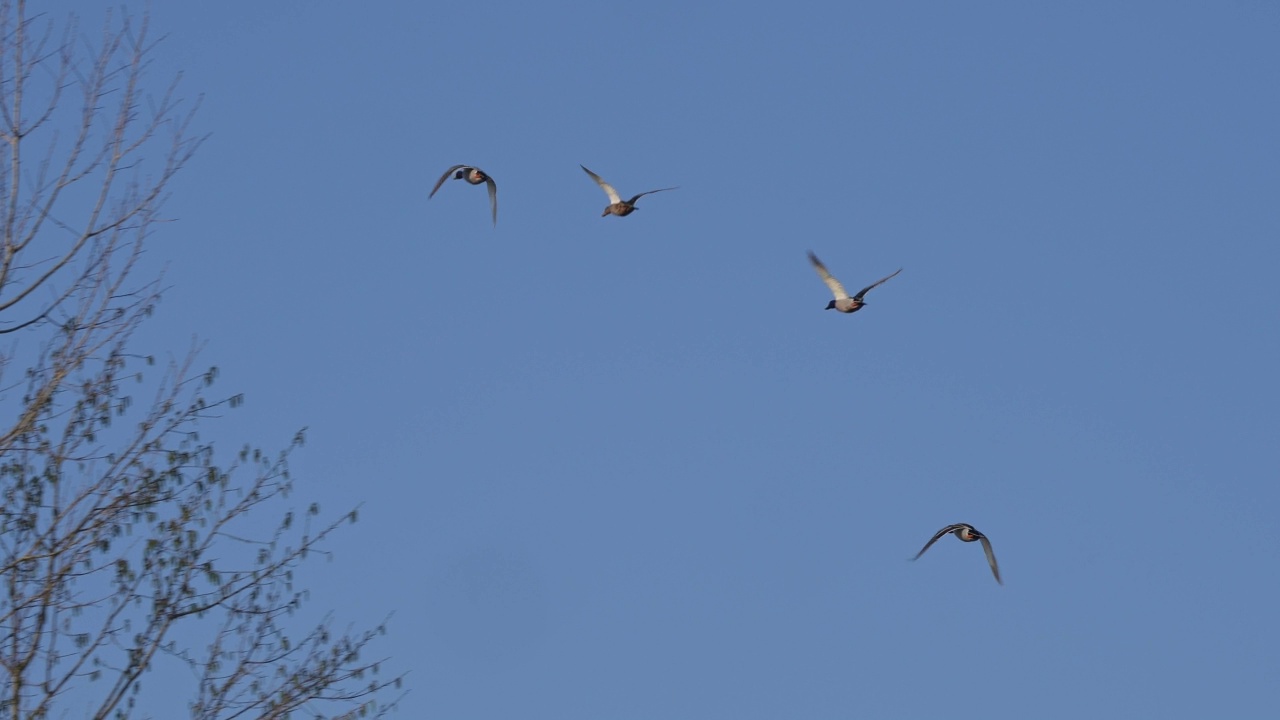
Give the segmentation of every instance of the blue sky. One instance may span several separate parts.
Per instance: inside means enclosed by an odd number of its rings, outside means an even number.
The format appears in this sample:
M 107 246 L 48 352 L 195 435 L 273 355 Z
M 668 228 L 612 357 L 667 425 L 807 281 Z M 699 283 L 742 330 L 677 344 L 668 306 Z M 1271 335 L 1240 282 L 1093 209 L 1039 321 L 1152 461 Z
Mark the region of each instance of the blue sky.
M 212 136 L 172 187 L 169 216 L 148 251 L 173 286 L 137 350 L 181 354 L 198 336 L 226 394 L 244 392 L 247 404 L 207 430 L 231 452 L 243 441 L 280 448 L 304 425 L 310 442 L 295 458 L 299 507 L 314 499 L 332 514 L 362 503 L 361 518 L 298 580 L 312 589 L 312 608 L 364 625 L 396 613 L 378 652 L 409 677 L 400 717 L 646 718 L 1035 717 L 1265 717 L 1276 709 L 1280 394 L 1275 274 L 1280 264 L 1280 7 L 1269 3 L 750 3 L 715 8 L 662 0 L 645 3 L 153 3 L 156 85 L 179 70 L 187 97 L 205 96 L 195 127 Z M 810 248 L 852 289 L 903 267 L 855 316 L 822 311 L 830 296 L 804 259 Z M 945 537 L 915 564 L 907 561 L 938 528 L 969 521 L 992 538 L 1006 585 L 993 582 L 979 547 Z M 499 183 L 500 221 L 491 227 L 484 189 L 452 181 L 427 201 L 438 174 L 454 163 L 478 164 Z M 609 179 L 624 196 L 674 184 L 627 218 L 600 218 L 606 199 L 578 164 Z M 103 6 L 64 2 L 85 25 L 96 31 Z

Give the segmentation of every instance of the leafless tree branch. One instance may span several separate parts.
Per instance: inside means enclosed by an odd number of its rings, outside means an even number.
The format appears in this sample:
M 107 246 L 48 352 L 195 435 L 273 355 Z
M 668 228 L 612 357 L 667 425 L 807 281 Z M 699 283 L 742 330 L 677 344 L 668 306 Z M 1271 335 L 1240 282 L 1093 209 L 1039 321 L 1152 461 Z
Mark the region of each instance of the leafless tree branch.
M 182 109 L 176 78 L 156 99 L 149 95 L 146 71 L 154 48 L 146 17 L 109 16 L 96 42 L 81 41 L 74 19 L 61 32 L 46 18 L 28 16 L 25 1 L 0 2 L 0 337 L 0 374 L 22 368 L 21 379 L 0 386 L 0 718 L 121 717 L 147 713 L 139 678 L 165 662 L 191 670 L 190 715 L 201 719 L 289 717 L 293 712 L 339 717 L 380 716 L 396 702 L 375 702 L 400 685 L 401 677 L 380 677 L 381 662 L 362 658 L 385 628 L 337 631 L 330 616 L 297 637 L 298 612 L 309 598 L 293 585 L 294 575 L 356 512 L 325 522 L 314 505 L 298 515 L 289 510 L 289 455 L 303 443 L 301 433 L 287 450 L 274 456 L 247 447 L 227 462 L 199 435 L 200 423 L 240 403 L 240 398 L 207 399 L 217 370 L 196 370 L 197 348 L 157 369 L 151 358 L 131 351 L 134 334 L 160 301 L 160 279 L 137 279 L 145 242 L 158 221 L 169 184 L 204 140 L 190 131 L 194 108 Z M 264 517 L 280 517 L 270 532 L 262 533 Z

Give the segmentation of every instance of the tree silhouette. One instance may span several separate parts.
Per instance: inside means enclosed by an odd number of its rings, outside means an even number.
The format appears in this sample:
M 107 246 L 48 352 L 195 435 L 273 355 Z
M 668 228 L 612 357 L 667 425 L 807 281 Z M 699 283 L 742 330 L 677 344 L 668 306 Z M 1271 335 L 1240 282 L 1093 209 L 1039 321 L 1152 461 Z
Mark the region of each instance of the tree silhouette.
M 138 279 L 143 244 L 157 227 L 170 182 L 202 143 L 189 129 L 193 112 L 176 97 L 177 79 L 155 97 L 145 90 L 148 59 L 155 48 L 145 17 L 108 16 L 98 40 L 85 39 L 72 19 L 61 30 L 45 17 L 28 17 L 25 2 L 0 4 L 0 405 L 0 715 L 13 718 L 120 717 L 148 713 L 140 677 L 165 664 L 191 669 L 189 715 L 196 718 L 382 715 L 392 704 L 377 702 L 401 682 L 377 676 L 378 664 L 360 657 L 384 626 L 335 632 L 331 617 L 299 631 L 298 611 L 307 595 L 293 586 L 293 572 L 356 512 L 323 522 L 315 505 L 296 515 L 285 503 L 291 487 L 288 458 L 303 436 L 278 455 L 247 448 L 223 463 L 196 427 L 241 399 L 206 400 L 217 370 L 196 371 L 196 350 L 162 368 L 130 348 L 135 333 L 159 301 L 159 277 Z

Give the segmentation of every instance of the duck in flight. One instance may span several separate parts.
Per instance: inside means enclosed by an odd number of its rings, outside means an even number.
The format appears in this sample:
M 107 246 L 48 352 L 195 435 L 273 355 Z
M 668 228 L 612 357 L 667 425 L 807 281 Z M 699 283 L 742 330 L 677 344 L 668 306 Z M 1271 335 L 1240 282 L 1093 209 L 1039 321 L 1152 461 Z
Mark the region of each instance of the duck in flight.
M 991 570 L 997 582 L 1002 585 L 1002 582 L 997 562 L 989 539 L 974 527 L 966 523 L 958 523 L 946 526 L 937 532 L 923 547 L 912 560 L 916 560 L 938 540 L 948 533 L 954 534 L 958 539 L 964 542 L 980 541 L 982 545 Z
M 584 166 L 579 166 L 599 185 L 609 198 L 610 203 L 603 211 L 601 218 L 612 214 L 620 217 L 628 215 L 636 210 L 635 204 L 638 199 L 646 195 L 659 192 L 676 189 L 676 187 L 664 188 L 640 193 L 624 201 L 613 187 L 596 174 Z
M 492 177 L 480 169 L 475 167 L 462 165 L 455 165 L 444 172 L 430 193 L 429 198 L 433 197 L 443 184 L 452 174 L 454 179 L 461 179 L 473 185 L 487 184 L 493 220 L 495 227 L 497 219 L 497 196 L 496 184 Z
M 827 305 L 826 309 L 835 309 L 843 313 L 853 313 L 860 309 L 866 304 L 862 299 L 867 292 L 899 274 L 902 268 L 864 288 L 855 295 L 851 297 L 838 280 L 831 275 L 825 266 L 811 250 L 807 255 L 810 262 L 819 276 L 828 287 L 834 296 L 833 300 Z

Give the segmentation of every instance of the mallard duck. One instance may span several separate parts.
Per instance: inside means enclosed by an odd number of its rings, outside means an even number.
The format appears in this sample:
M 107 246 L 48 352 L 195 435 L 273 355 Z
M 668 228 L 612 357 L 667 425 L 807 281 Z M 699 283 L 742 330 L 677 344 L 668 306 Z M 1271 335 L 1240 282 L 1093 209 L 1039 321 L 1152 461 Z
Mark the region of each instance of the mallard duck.
M 825 309 L 835 309 L 843 313 L 853 313 L 860 309 L 866 304 L 863 300 L 864 295 L 870 290 L 887 281 L 901 272 L 902 268 L 864 288 L 855 295 L 850 297 L 840 282 L 833 277 L 814 253 L 810 251 L 808 257 L 812 265 L 820 277 L 834 295 L 835 299 L 829 302 Z
M 610 204 L 603 210 L 602 217 L 610 215 L 625 216 L 636 210 L 635 203 L 638 199 L 646 195 L 659 192 L 676 189 L 676 187 L 666 188 L 640 193 L 625 201 L 622 200 L 616 190 L 599 176 L 583 166 L 579 166 L 600 186 L 610 199 Z
M 982 545 L 992 572 L 998 583 L 1002 585 L 999 569 L 990 541 L 987 537 L 971 525 L 964 523 L 958 523 L 944 527 L 935 534 L 912 560 L 916 560 L 938 540 L 948 533 L 952 533 L 963 542 L 981 541 Z
M 430 193 L 429 198 L 433 197 L 452 173 L 454 179 L 461 179 L 473 185 L 484 183 L 488 184 L 488 192 L 490 200 L 494 225 L 496 226 L 497 216 L 497 196 L 496 184 L 492 177 L 480 169 L 475 167 L 462 165 L 455 165 L 444 172 Z

